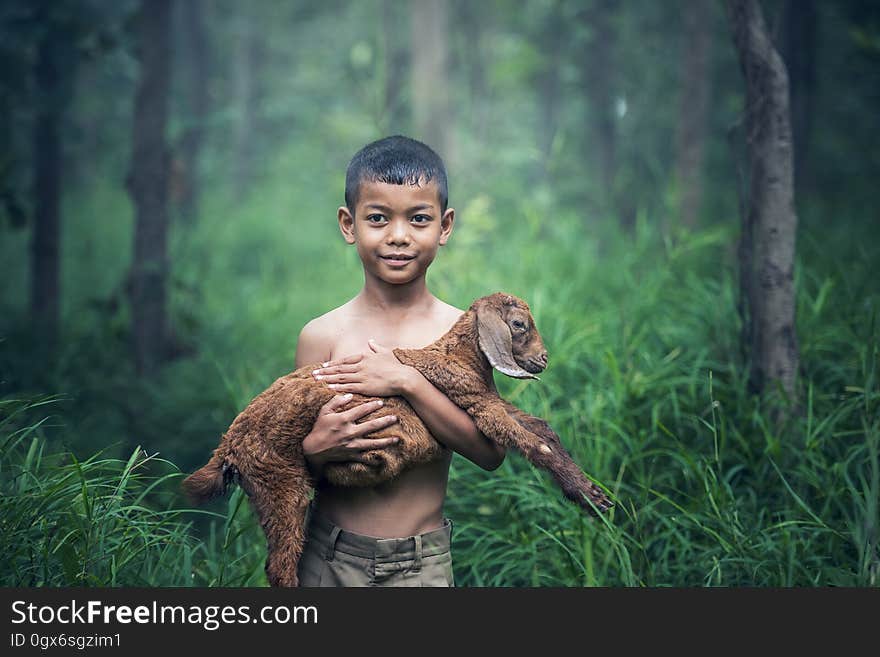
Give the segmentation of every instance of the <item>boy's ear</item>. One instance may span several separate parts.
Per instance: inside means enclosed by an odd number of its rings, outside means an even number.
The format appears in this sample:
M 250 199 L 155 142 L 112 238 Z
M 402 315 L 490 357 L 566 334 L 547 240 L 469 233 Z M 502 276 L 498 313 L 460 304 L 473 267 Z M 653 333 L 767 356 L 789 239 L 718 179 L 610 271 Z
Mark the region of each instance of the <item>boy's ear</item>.
M 349 244 L 354 244 L 356 240 L 354 232 L 354 219 L 353 215 L 346 206 L 340 206 L 337 214 L 339 227 L 345 240 Z
M 454 225 L 455 213 L 454 209 L 448 208 L 441 219 L 441 232 L 439 245 L 445 245 L 451 235 Z

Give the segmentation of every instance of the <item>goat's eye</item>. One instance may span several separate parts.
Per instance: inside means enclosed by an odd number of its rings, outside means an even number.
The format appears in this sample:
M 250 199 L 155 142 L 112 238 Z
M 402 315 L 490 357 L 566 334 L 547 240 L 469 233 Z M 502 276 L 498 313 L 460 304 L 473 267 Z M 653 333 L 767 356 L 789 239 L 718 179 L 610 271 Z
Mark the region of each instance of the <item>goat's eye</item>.
M 513 319 L 512 324 L 514 328 L 521 331 L 526 329 L 526 326 L 522 321 L 518 320 L 514 320 Z

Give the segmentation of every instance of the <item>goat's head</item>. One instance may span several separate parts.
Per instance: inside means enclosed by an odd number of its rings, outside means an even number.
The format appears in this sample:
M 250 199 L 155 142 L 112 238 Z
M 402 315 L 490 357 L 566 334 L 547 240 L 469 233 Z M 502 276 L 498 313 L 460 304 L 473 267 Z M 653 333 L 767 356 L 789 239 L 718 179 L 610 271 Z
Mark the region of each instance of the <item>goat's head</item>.
M 547 353 L 528 306 L 525 302 L 514 296 L 499 292 L 476 300 L 472 306 L 477 318 L 479 345 L 491 365 L 500 372 L 515 378 L 538 378 L 534 375 L 544 370 L 547 363 Z

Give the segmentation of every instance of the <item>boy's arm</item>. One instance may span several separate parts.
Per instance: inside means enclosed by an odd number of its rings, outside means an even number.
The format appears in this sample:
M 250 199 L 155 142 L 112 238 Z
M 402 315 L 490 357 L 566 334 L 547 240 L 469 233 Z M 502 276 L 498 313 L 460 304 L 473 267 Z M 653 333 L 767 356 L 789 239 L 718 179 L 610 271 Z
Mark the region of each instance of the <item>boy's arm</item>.
M 404 366 L 410 371 L 400 395 L 407 400 L 435 438 L 442 444 L 460 454 L 484 469 L 490 471 L 499 467 L 504 460 L 506 452 L 505 448 L 489 440 L 477 429 L 469 414 L 456 405 L 429 381 L 415 368 Z
M 331 389 L 338 393 L 356 393 L 371 396 L 401 396 L 407 400 L 435 438 L 445 446 L 455 451 L 484 469 L 493 470 L 500 466 L 505 457 L 505 449 L 485 437 L 476 427 L 471 417 L 431 383 L 415 368 L 401 364 L 390 349 L 370 341 L 371 354 L 358 354 L 328 363 L 314 372 L 317 377 L 326 381 Z

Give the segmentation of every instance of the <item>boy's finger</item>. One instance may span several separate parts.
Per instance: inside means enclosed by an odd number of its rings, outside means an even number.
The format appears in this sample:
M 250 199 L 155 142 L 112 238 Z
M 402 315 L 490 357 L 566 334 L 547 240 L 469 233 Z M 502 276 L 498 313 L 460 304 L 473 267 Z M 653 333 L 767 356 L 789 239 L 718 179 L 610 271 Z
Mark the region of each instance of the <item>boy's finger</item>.
M 352 393 L 363 394 L 366 396 L 371 396 L 364 390 L 364 386 L 362 382 L 358 381 L 359 382 L 339 383 L 327 383 L 327 387 L 337 393 Z
M 350 435 L 353 437 L 363 436 L 372 432 L 377 431 L 397 422 L 396 416 L 390 415 L 354 425 L 356 426 Z
M 341 365 L 325 367 L 313 370 L 311 374 L 315 375 L 319 379 L 326 375 L 345 373 L 353 373 L 357 372 L 361 369 L 361 365 L 357 364 L 351 364 L 347 365 Z
M 346 364 L 350 364 L 358 362 L 363 359 L 363 354 L 353 354 L 342 358 L 322 363 L 321 366 L 323 368 Z
M 343 414 L 346 420 L 353 422 L 381 408 L 385 403 L 381 400 L 372 400 L 353 407 Z
M 333 375 L 321 376 L 319 380 L 329 385 L 332 384 L 343 384 L 360 383 L 363 381 L 362 377 L 356 374 L 335 374 Z
M 351 399 L 353 395 L 350 393 L 336 395 L 321 407 L 321 412 L 328 413 L 337 411 L 346 405 Z

